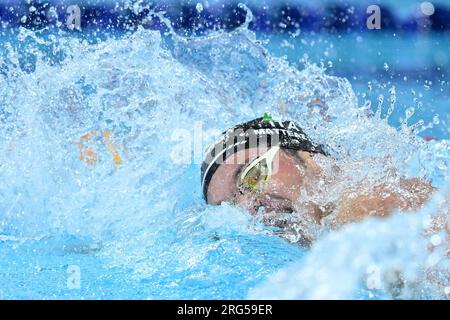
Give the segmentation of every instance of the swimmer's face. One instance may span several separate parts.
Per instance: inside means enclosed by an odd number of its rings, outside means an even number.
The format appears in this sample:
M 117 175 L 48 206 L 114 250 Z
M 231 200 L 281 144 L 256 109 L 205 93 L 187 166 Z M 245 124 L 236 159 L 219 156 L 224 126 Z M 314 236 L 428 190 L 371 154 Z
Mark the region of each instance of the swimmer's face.
M 276 153 L 272 163 L 273 172 L 270 178 L 264 185 L 263 190 L 243 190 L 241 176 L 248 166 L 257 158 L 265 154 L 266 150 L 260 150 L 257 148 L 252 148 L 247 150 L 242 150 L 231 156 L 222 164 L 218 168 L 212 177 L 207 192 L 208 203 L 217 205 L 223 202 L 227 202 L 232 203 L 254 214 L 263 208 L 265 212 L 290 212 L 294 211 L 294 204 L 299 198 L 302 190 L 318 169 L 308 152 L 294 152 L 281 149 Z

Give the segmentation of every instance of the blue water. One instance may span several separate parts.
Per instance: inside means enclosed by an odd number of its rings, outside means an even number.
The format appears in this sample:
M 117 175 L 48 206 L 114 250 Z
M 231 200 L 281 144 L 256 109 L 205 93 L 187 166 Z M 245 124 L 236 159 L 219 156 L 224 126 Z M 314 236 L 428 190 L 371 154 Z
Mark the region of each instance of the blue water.
M 180 143 L 172 134 L 177 130 L 189 134 L 200 125 L 206 130 L 222 130 L 237 122 L 258 116 L 266 110 L 279 117 L 294 118 L 316 139 L 340 150 L 340 155 L 351 154 L 355 160 L 371 157 L 370 166 L 355 167 L 355 179 L 363 179 L 365 175 L 380 176 L 385 169 L 383 161 L 389 154 L 392 166 L 405 176 L 421 176 L 432 179 L 436 186 L 445 186 L 450 146 L 442 139 L 448 138 L 448 83 L 435 83 L 428 88 L 414 78 L 360 79 L 345 79 L 345 62 L 335 71 L 317 67 L 320 49 L 304 45 L 296 48 L 298 54 L 308 51 L 312 61 L 306 66 L 295 57 L 279 58 L 281 52 L 255 40 L 257 36 L 244 27 L 230 33 L 219 32 L 197 40 L 169 36 L 169 42 L 157 32 L 141 29 L 131 35 L 122 35 L 116 39 L 103 36 L 101 41 L 83 41 L 61 34 L 48 36 L 26 31 L 2 39 L 2 76 L 0 80 L 0 178 L 0 298 L 47 299 L 61 298 L 74 299 L 128 298 L 133 299 L 238 299 L 250 297 L 275 297 L 284 291 L 288 298 L 392 298 L 388 290 L 373 292 L 361 289 L 366 268 L 375 263 L 381 268 L 399 268 L 413 284 L 424 276 L 410 263 L 427 256 L 425 248 L 428 239 L 420 236 L 421 220 L 437 211 L 431 206 L 413 218 L 398 215 L 382 222 L 372 220 L 326 237 L 310 250 L 283 239 L 241 210 L 229 206 L 209 207 L 202 201 L 199 183 L 199 163 L 194 150 L 188 162 L 178 164 L 173 157 L 174 147 Z M 406 297 L 445 298 L 446 289 L 429 283 L 425 290 L 409 290 Z M 324 122 L 321 115 L 310 107 L 305 99 L 315 97 L 326 101 L 332 121 Z M 94 163 L 89 163 L 87 153 L 80 159 L 80 143 L 95 152 Z M 403 248 L 406 240 L 412 248 L 400 252 L 392 265 L 392 248 Z M 423 131 L 411 133 L 410 125 L 424 119 Z M 350 279 L 346 282 L 320 281 L 333 275 L 333 266 L 340 272 L 333 279 Z M 74 266 L 79 272 L 79 286 L 71 286 Z M 380 93 L 386 97 L 379 115 L 376 108 Z M 307 274 L 320 268 L 325 276 L 315 279 Z M 370 238 L 370 230 L 379 230 L 382 240 Z M 446 260 L 438 258 L 435 264 L 448 271 Z M 405 123 L 405 110 L 412 106 L 416 109 Z M 214 138 L 206 135 L 200 142 L 204 147 Z M 388 112 L 390 97 L 396 98 L 392 112 Z M 289 282 L 289 274 L 298 277 L 299 283 Z M 190 138 L 184 145 L 194 147 L 196 141 Z M 324 35 L 320 37 L 332 43 L 334 38 Z M 369 94 L 367 80 L 374 83 Z M 424 136 L 435 138 L 430 142 L 423 141 Z M 109 141 L 102 135 L 110 131 Z

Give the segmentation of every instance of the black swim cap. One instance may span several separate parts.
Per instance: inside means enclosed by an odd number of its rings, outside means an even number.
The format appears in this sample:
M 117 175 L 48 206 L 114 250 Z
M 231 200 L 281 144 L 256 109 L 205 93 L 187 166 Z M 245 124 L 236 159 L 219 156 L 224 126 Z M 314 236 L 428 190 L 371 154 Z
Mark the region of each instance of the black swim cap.
M 248 149 L 261 146 L 269 148 L 278 144 L 281 148 L 316 153 L 326 154 L 322 146 L 313 143 L 300 127 L 294 121 L 287 121 L 281 122 L 261 117 L 245 123 L 240 124 L 222 133 L 220 140 L 208 148 L 205 159 L 201 167 L 202 190 L 205 200 L 207 200 L 207 190 L 212 177 L 219 166 L 230 156 L 241 150 Z

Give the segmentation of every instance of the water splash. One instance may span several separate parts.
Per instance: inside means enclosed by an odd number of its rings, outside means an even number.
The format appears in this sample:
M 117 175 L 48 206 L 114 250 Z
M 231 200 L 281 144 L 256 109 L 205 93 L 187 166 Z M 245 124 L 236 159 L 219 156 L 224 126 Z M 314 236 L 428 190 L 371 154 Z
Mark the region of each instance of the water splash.
M 399 213 L 386 220 L 369 219 L 362 223 L 348 226 L 339 232 L 330 233 L 318 242 L 304 260 L 276 273 L 264 284 L 250 292 L 249 299 L 358 299 L 362 298 L 373 299 L 448 299 L 450 261 L 447 256 L 450 245 L 445 229 L 450 222 L 448 218 L 448 200 L 444 194 L 438 194 L 421 212 L 411 213 Z
M 133 277 L 154 285 L 153 297 L 245 297 L 247 289 L 272 272 L 303 255 L 303 250 L 282 241 L 242 211 L 229 207 L 209 208 L 204 205 L 199 184 L 199 163 L 175 163 L 171 155 L 178 142 L 173 139 L 174 130 L 192 133 L 194 122 L 200 122 L 205 130 L 221 130 L 269 111 L 276 118 L 297 120 L 311 137 L 329 147 L 331 153 L 350 169 L 355 184 L 366 179 L 383 179 L 387 171 L 396 170 L 400 176 L 419 176 L 431 179 L 437 184 L 446 174 L 449 149 L 445 143 L 426 143 L 415 135 L 407 125 L 397 129 L 391 127 L 379 116 L 372 117 L 358 107 L 356 96 L 348 80 L 327 75 L 322 67 L 307 63 L 303 70 L 294 69 L 285 59 L 271 56 L 247 27 L 253 18 L 247 9 L 246 23 L 232 33 L 216 32 L 204 37 L 194 38 L 174 37 L 173 48 L 158 33 L 141 28 L 134 33 L 99 41 L 67 38 L 64 34 L 45 36 L 22 29 L 18 41 L 35 48 L 32 68 L 23 68 L 23 58 L 10 42 L 3 43 L 6 59 L 0 79 L 0 132 L 3 138 L 0 144 L 0 233 L 3 239 L 47 239 L 70 235 L 80 239 L 84 247 L 96 249 L 89 253 L 107 259 L 109 266 L 131 270 Z M 373 225 L 369 223 L 351 227 L 354 232 L 335 234 L 345 252 Z M 308 268 L 314 268 L 329 257 L 330 248 L 318 244 L 305 262 Z M 363 242 L 359 252 L 378 253 L 377 245 Z M 399 216 L 391 224 L 399 229 L 410 220 Z M 399 264 L 407 269 L 410 256 L 399 256 Z M 217 292 L 209 293 L 210 285 L 216 282 L 224 283 Z M 350 282 L 342 296 L 355 290 L 354 282 Z M 204 147 L 215 138 L 207 135 L 201 142 Z M 388 242 L 379 245 L 380 254 L 390 257 L 383 249 Z M 330 197 L 340 195 L 337 189 Z M 394 233 L 389 241 L 396 242 Z

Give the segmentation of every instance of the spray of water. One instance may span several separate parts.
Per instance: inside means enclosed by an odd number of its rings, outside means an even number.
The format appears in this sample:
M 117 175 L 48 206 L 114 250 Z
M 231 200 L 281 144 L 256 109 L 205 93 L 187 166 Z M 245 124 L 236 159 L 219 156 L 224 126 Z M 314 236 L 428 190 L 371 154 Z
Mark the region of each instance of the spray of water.
M 43 35 L 22 29 L 16 41 L 33 49 L 30 69 L 24 68 L 23 52 L 16 50 L 14 44 L 7 41 L 3 42 L 0 84 L 0 233 L 3 241 L 35 241 L 67 235 L 83 238 L 83 247 L 109 260 L 110 265 L 132 270 L 133 277 L 153 282 L 156 296 L 175 297 L 207 297 L 205 288 L 215 281 L 222 281 L 238 273 L 245 276 L 235 288 L 212 293 L 213 297 L 245 297 L 247 289 L 287 262 L 298 258 L 299 254 L 284 248 L 271 231 L 240 210 L 229 206 L 209 207 L 203 203 L 199 182 L 199 163 L 176 163 L 172 155 L 179 142 L 173 139 L 174 129 L 192 133 L 193 123 L 201 123 L 204 130 L 223 130 L 239 122 L 260 116 L 267 110 L 276 118 L 296 120 L 312 138 L 328 147 L 342 170 L 333 189 L 324 189 L 318 201 L 324 205 L 338 198 L 348 184 L 382 180 L 393 170 L 400 177 L 420 176 L 440 186 L 447 171 L 448 143 L 424 143 L 407 123 L 398 129 L 389 126 L 379 113 L 368 115 L 366 107 L 360 107 L 349 82 L 345 79 L 327 75 L 322 67 L 307 63 L 302 71 L 292 67 L 285 59 L 272 57 L 248 28 L 252 16 L 248 11 L 245 25 L 232 32 L 217 32 L 201 38 L 186 38 L 172 34 L 173 45 L 166 43 L 159 33 L 140 28 L 136 32 L 98 42 L 68 38 L 63 34 Z M 421 236 L 423 219 L 439 210 L 431 203 L 422 213 L 396 216 L 382 222 L 371 220 L 328 235 L 317 243 L 301 264 L 272 277 L 268 284 L 253 292 L 251 297 L 356 297 L 368 265 L 376 265 L 383 272 L 398 271 L 407 282 L 406 289 L 394 295 L 385 287 L 380 288 L 382 297 L 403 297 L 416 296 L 414 289 L 425 275 L 414 261 L 428 261 L 438 253 L 425 250 L 426 238 Z M 314 230 L 306 224 L 301 229 L 318 239 L 325 230 Z M 430 282 L 425 282 L 432 287 L 430 297 L 441 296 L 445 286 L 437 288 Z M 174 290 L 175 286 L 198 289 L 189 294 Z M 296 274 L 299 283 L 289 284 L 288 274 Z M 276 258 L 281 250 L 287 250 L 286 259 Z M 265 260 L 264 253 L 273 252 L 272 261 Z M 322 163 L 323 169 L 333 172 L 329 163 Z M 206 137 L 201 143 L 206 146 L 214 137 Z M 395 89 L 390 98 L 392 109 L 395 103 Z M 295 234 L 286 237 L 292 241 L 300 240 Z M 269 289 L 272 285 L 280 289 L 276 292 Z M 190 139 L 188 150 L 196 143 Z

